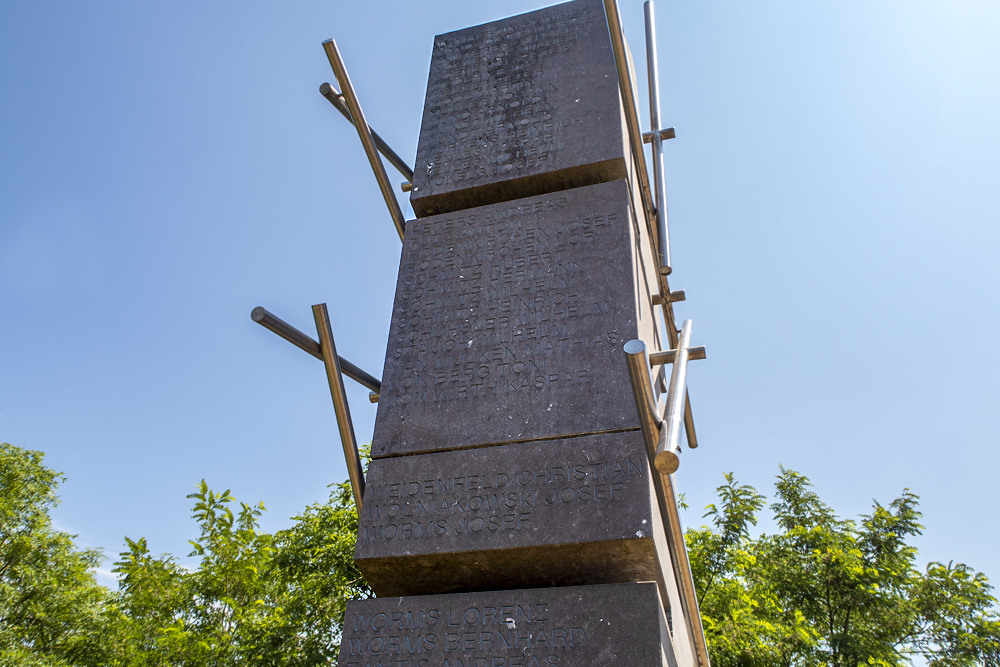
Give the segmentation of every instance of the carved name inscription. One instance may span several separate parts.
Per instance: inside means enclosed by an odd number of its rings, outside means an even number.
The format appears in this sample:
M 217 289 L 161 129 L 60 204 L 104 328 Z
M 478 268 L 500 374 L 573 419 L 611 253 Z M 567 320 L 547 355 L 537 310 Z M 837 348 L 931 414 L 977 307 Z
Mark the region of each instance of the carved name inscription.
M 655 583 L 621 584 L 394 598 L 381 598 L 348 602 L 339 661 L 340 667 L 528 667 L 579 665 L 613 665 L 662 666 L 661 642 L 670 640 L 661 636 L 660 619 L 662 615 Z
M 637 427 L 621 345 L 637 335 L 631 247 L 632 220 L 625 181 L 608 183 L 411 221 L 406 228 L 373 447 L 374 457 Z
M 411 204 L 421 216 L 498 200 L 473 201 L 469 193 L 435 200 L 434 196 L 613 159 L 623 160 L 624 151 L 618 109 L 617 80 L 602 3 L 592 0 L 577 1 L 436 37 L 420 134 Z M 575 183 L 561 183 L 557 187 L 571 187 L 625 176 L 622 172 Z M 557 188 L 543 187 L 521 192 L 520 197 Z
M 359 527 L 357 557 L 416 554 L 447 550 L 510 549 L 518 546 L 648 537 L 651 533 L 649 492 L 646 455 L 641 436 L 634 432 L 541 443 L 528 443 L 484 450 L 454 452 L 375 461 L 370 465 Z M 394 548 L 389 542 L 405 543 Z

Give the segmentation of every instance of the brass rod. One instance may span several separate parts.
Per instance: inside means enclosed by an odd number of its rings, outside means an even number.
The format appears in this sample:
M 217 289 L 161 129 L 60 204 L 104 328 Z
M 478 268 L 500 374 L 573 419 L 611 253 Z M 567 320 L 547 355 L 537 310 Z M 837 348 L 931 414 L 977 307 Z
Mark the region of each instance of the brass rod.
M 323 357 L 319 343 L 304 333 L 274 315 L 262 307 L 258 306 L 251 313 L 252 320 L 316 358 L 322 361 Z M 381 381 L 343 357 L 338 357 L 343 374 L 374 392 L 379 392 L 381 387 Z
M 369 126 L 370 131 L 375 144 L 379 151 L 410 183 L 414 176 L 413 171 L 398 154 L 393 151 L 378 133 Z M 342 95 L 330 84 L 326 82 L 319 87 L 320 92 L 353 126 L 353 119 L 349 109 Z
M 328 59 L 338 81 L 360 139 L 401 241 L 404 236 L 405 221 L 402 213 L 378 153 L 368 125 L 334 39 L 328 39 L 322 43 Z
M 701 667 L 710 667 L 692 574 L 671 476 L 654 468 L 651 472 L 658 501 L 665 524 L 671 560 L 675 565 L 675 572 L 680 590 L 683 609 L 695 648 L 696 657 Z M 654 412 L 654 402 L 645 345 L 641 340 L 629 340 L 624 346 L 634 396 L 650 461 L 654 461 L 661 430 L 661 426 Z
M 663 137 L 660 129 L 659 85 L 656 48 L 654 11 L 652 0 L 646 0 L 644 8 L 648 83 L 653 172 L 655 192 L 655 205 L 660 269 L 668 274 L 671 272 L 671 262 L 665 179 L 664 172 Z
M 340 365 L 336 350 L 326 304 L 325 303 L 312 306 L 316 326 L 333 403 L 357 511 L 360 517 L 365 483 L 364 472 L 359 453 L 342 378 Z
M 689 354 L 688 346 L 690 342 L 692 323 L 690 319 L 683 323 L 679 342 L 675 352 L 667 395 L 667 404 L 664 417 L 666 435 L 662 434 L 658 442 L 654 463 L 657 469 L 664 473 L 673 473 L 679 467 L 680 433 L 683 423 L 683 394 L 686 390 L 686 377 Z
M 660 481 L 657 490 L 662 496 L 661 508 L 666 509 L 671 557 L 675 567 L 686 618 L 695 648 L 696 660 L 701 667 L 710 667 L 710 664 L 697 596 L 695 591 L 692 572 L 672 481 L 672 475 L 668 474 L 654 475 L 654 481 Z
M 698 443 L 694 423 L 693 416 L 689 394 L 687 389 L 685 389 L 684 416 L 684 422 L 687 440 L 689 448 L 693 449 L 698 447 Z
M 645 343 L 637 339 L 633 339 L 624 344 L 624 350 L 628 365 L 633 393 L 643 434 L 650 460 L 654 460 L 657 445 L 660 435 L 660 421 L 655 412 L 656 405 L 650 375 Z
M 644 217 L 658 261 L 660 256 L 655 231 L 650 220 L 655 220 L 655 211 L 650 190 L 649 178 L 646 167 L 645 158 L 632 80 L 630 73 L 617 0 L 603 0 L 607 17 L 622 101 L 629 140 L 629 144 L 640 188 L 640 196 L 644 211 Z M 661 265 L 658 271 L 664 275 L 669 274 L 669 266 L 665 267 Z

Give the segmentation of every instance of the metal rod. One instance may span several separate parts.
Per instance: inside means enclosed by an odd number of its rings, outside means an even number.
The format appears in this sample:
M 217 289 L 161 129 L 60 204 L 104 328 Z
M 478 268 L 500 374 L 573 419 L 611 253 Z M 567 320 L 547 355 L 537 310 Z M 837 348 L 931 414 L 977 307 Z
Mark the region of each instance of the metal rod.
M 675 128 L 671 127 L 658 130 L 654 129 L 649 132 L 644 132 L 642 135 L 643 143 L 646 144 L 651 143 L 655 134 L 658 134 L 662 140 L 667 140 L 676 138 L 676 133 Z
M 379 151 L 408 181 L 412 181 L 414 176 L 413 171 L 398 154 L 393 151 L 378 133 L 369 127 L 374 142 Z M 328 82 L 324 82 L 319 89 L 320 93 L 353 125 L 353 119 L 349 109 L 341 94 Z
M 681 590 L 681 601 L 695 648 L 696 658 L 701 667 L 709 667 L 708 655 L 688 556 L 671 476 L 656 469 L 652 476 L 661 512 L 665 519 L 671 561 L 675 564 L 678 583 Z M 641 340 L 629 340 L 624 346 L 634 396 L 649 457 L 654 460 L 661 429 L 660 424 L 653 411 L 653 396 L 645 345 Z
M 625 343 L 623 348 L 627 359 L 633 393 L 646 446 L 651 459 L 655 456 L 657 444 L 660 437 L 660 421 L 655 412 L 655 401 L 649 371 L 650 366 L 647 357 L 645 343 L 636 338 Z
M 671 475 L 667 474 L 654 475 L 654 486 L 662 497 L 661 511 L 665 509 L 667 520 L 671 559 L 676 566 L 677 579 L 682 593 L 682 603 L 685 608 L 685 615 L 695 648 L 696 660 L 701 667 L 710 667 L 707 647 L 689 559 L 679 514 Z
M 655 34 L 654 13 L 652 0 L 646 0 L 644 8 L 649 101 L 650 109 L 650 123 L 652 150 L 652 159 L 655 193 L 655 203 L 660 270 L 667 274 L 671 273 L 671 263 L 666 192 L 664 173 L 664 159 L 662 146 L 663 138 L 660 131 L 659 86 Z
M 659 294 L 655 294 L 651 295 L 651 301 L 653 305 L 658 305 L 663 306 L 669 303 L 680 302 L 686 300 L 686 294 L 684 290 L 678 290 L 669 293 L 666 298 Z
M 369 126 L 365 118 L 334 39 L 329 39 L 323 42 L 323 47 L 340 86 L 362 144 L 400 238 L 402 240 L 404 236 L 405 221 L 376 148 Z
M 686 435 L 689 448 L 693 449 L 698 447 L 698 443 L 694 423 L 693 416 L 689 394 L 687 389 L 685 389 L 684 416 L 684 422 Z
M 603 0 L 607 17 L 621 95 L 623 103 L 631 153 L 640 187 L 640 196 L 643 206 L 647 228 L 654 233 L 652 240 L 654 247 L 658 245 L 650 220 L 655 219 L 655 210 L 650 191 L 649 177 L 646 168 L 642 139 L 634 95 L 617 0 Z M 658 247 L 653 250 L 658 253 Z
M 676 350 L 668 350 L 648 354 L 650 366 L 671 364 L 675 361 L 676 355 Z M 707 351 L 705 346 L 696 346 L 688 348 L 688 361 L 707 359 Z
M 664 417 L 666 435 L 661 434 L 658 444 L 654 462 L 657 469 L 665 473 L 673 473 L 679 467 L 680 434 L 683 423 L 683 412 L 684 392 L 686 392 L 686 378 L 692 322 L 689 318 L 683 323 L 678 346 L 675 351 L 675 356 L 667 392 L 667 405 Z
M 251 313 L 252 320 L 316 358 L 322 361 L 323 357 L 319 343 L 304 333 L 274 315 L 259 305 Z M 379 392 L 381 387 L 381 381 L 343 357 L 338 357 L 343 374 L 374 392 Z
M 326 304 L 312 305 L 314 317 L 335 412 L 357 511 L 360 517 L 365 483 L 364 472 L 359 453 L 342 378 L 340 365 L 336 350 Z

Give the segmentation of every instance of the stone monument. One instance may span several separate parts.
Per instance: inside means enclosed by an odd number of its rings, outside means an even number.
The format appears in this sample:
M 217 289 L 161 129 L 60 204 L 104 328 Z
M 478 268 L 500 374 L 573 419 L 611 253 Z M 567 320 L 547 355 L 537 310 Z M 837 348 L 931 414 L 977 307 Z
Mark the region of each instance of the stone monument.
M 638 196 L 608 21 L 600 0 L 575 0 L 553 7 L 438 36 L 434 45 L 410 201 L 418 219 L 406 223 L 369 467 L 359 522 L 356 563 L 379 597 L 348 604 L 339 663 L 342 667 L 527 667 L 537 665 L 696 665 L 694 642 L 687 625 L 676 621 L 682 609 L 668 542 L 623 350 L 624 342 L 638 338 L 654 349 L 665 349 L 653 316 L 652 297 L 659 292 L 655 250 Z

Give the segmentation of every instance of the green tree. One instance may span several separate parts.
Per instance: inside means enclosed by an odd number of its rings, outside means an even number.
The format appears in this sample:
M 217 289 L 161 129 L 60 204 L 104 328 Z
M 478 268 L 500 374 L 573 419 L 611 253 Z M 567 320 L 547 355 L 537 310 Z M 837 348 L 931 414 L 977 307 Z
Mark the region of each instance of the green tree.
M 92 549 L 76 549 L 72 536 L 52 528 L 50 512 L 57 503 L 56 489 L 64 477 L 43 465 L 43 454 L 0 442 L 0 665 L 57 666 L 80 664 L 99 664 L 101 660 L 100 634 L 103 621 L 102 612 L 109 593 L 96 582 L 92 571 L 101 561 L 100 552 Z
M 687 533 L 690 558 L 713 666 L 827 665 L 831 667 L 855 667 L 859 665 L 906 665 L 919 656 L 933 667 L 1000 666 L 1000 620 L 988 578 L 963 564 L 929 563 L 922 572 L 916 565 L 916 550 L 908 541 L 922 532 L 917 496 L 907 490 L 887 506 L 875 502 L 871 512 L 857 520 L 842 519 L 816 495 L 806 477 L 783 467 L 777 477 L 775 502 L 771 506 L 779 532 L 752 537 L 750 532 L 766 499 L 751 486 L 738 484 L 730 473 L 717 491 L 720 503 L 709 506 L 705 515 L 712 523 Z
M 198 569 L 186 570 L 171 556 L 152 557 L 144 539 L 127 540 L 128 551 L 123 552 L 114 568 L 120 577 L 120 590 L 107 619 L 114 630 L 109 664 L 125 666 L 278 665 L 319 665 L 335 663 L 346 600 L 371 594 L 353 562 L 357 517 L 348 483 L 335 485 L 328 501 L 310 506 L 294 520 L 292 527 L 272 535 L 259 531 L 259 520 L 265 506 L 241 504 L 237 513 L 230 508 L 236 502 L 229 491 L 214 493 L 203 480 L 199 490 L 189 497 L 195 500 L 193 516 L 201 530 L 190 555 L 200 557 Z

